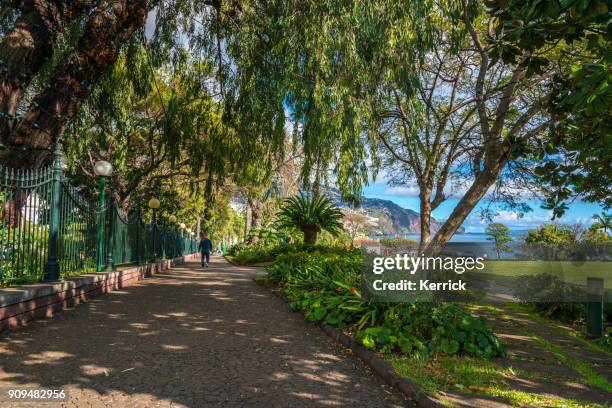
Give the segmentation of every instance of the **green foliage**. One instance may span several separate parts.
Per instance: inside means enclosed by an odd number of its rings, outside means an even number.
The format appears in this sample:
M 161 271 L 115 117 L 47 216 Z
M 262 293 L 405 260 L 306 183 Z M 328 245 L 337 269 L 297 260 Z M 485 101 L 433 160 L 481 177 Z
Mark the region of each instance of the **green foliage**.
M 232 256 L 232 260 L 240 264 L 253 264 L 274 261 L 279 255 L 294 251 L 300 248 L 301 244 L 292 244 L 284 243 L 273 245 L 258 244 L 254 245 L 244 245 L 234 246 L 228 251 L 228 255 Z
M 608 230 L 612 231 L 612 214 L 608 214 L 604 212 L 600 213 L 602 214 L 597 214 L 592 217 L 595 222 L 592 226 L 595 229 L 603 229 L 603 232 L 607 234 Z
M 406 354 L 424 357 L 431 353 L 439 353 L 448 355 L 463 354 L 482 357 L 493 357 L 502 353 L 501 344 L 483 320 L 475 318 L 455 304 L 438 304 L 419 303 L 413 304 L 392 305 L 385 310 L 382 325 L 374 326 L 358 332 L 357 336 L 367 348 L 379 349 L 387 354 L 398 350 Z
M 418 81 L 415 64 L 432 45 L 435 28 L 435 13 L 432 9 L 433 0 L 416 2 L 407 7 L 403 1 L 394 0 L 351 2 L 341 2 L 309 0 L 296 3 L 283 0 L 263 1 L 254 0 L 241 2 L 239 26 L 228 12 L 219 13 L 219 30 L 228 48 L 223 70 L 227 88 L 228 110 L 237 123 L 238 133 L 256 143 L 263 140 L 269 144 L 281 145 L 286 106 L 290 106 L 291 120 L 295 123 L 294 138 L 303 146 L 304 162 L 301 179 L 307 185 L 312 182 L 316 185 L 328 179 L 328 167 L 334 168 L 343 197 L 356 199 L 368 177 L 368 140 L 374 142 L 372 129 L 368 126 L 374 113 L 370 106 L 384 92 L 377 92 L 388 83 L 394 83 L 406 94 L 413 95 Z
M 18 228 L 13 228 L 3 225 L 0 229 L 0 287 L 21 283 L 26 283 L 39 281 L 42 277 L 44 261 L 47 255 L 47 248 L 48 230 L 47 226 L 40 226 L 33 223 L 25 222 Z
M 322 230 L 326 230 L 333 235 L 339 234 L 343 229 L 341 221 L 343 215 L 340 209 L 334 204 L 330 198 L 322 196 L 311 196 L 303 194 L 286 199 L 283 206 L 278 214 L 277 225 L 281 228 L 297 228 L 301 230 L 304 235 L 304 243 L 307 245 L 315 245 L 318 233 Z
M 237 168 L 251 162 L 229 160 L 240 147 L 232 129 L 224 125 L 221 115 L 222 106 L 213 99 L 207 82 L 212 74 L 210 64 L 190 57 L 186 52 L 180 53 L 172 65 L 161 70 L 155 65 L 149 52 L 139 39 L 134 38 L 126 46 L 114 66 L 104 75 L 81 107 L 77 121 L 70 129 L 66 152 L 71 178 L 84 186 L 83 193 L 88 196 L 97 195 L 97 179 L 90 173 L 94 162 L 101 159 L 109 161 L 113 166 L 112 186 L 116 197 L 124 208 L 141 205 L 154 195 L 162 201 L 164 209 L 175 212 L 184 205 L 169 208 L 169 203 L 178 195 L 183 203 L 189 195 L 171 190 L 183 190 L 210 198 L 213 188 L 218 186 Z
M 396 252 L 396 251 L 414 249 L 418 246 L 418 243 L 414 240 L 407 238 L 399 237 L 394 238 L 381 238 L 379 242 L 383 247 L 388 248 Z
M 387 353 L 400 352 L 411 355 L 426 356 L 436 353 L 451 355 L 457 354 L 490 357 L 502 354 L 500 343 L 483 321 L 475 318 L 457 305 L 420 303 L 414 304 L 393 304 L 369 302 L 363 299 L 358 288 L 360 282 L 361 256 L 358 251 L 341 248 L 305 247 L 303 251 L 280 255 L 274 264 L 268 268 L 270 280 L 280 286 L 294 308 L 304 311 L 306 319 L 339 327 L 348 327 L 366 347 Z
M 487 238 L 494 241 L 495 248 L 499 258 L 501 258 L 501 252 L 508 252 L 510 249 L 508 243 L 512 241 L 509 228 L 503 224 L 499 223 L 491 223 L 486 227 L 485 232 L 490 238 Z
M 601 244 L 612 243 L 612 236 L 607 232 L 605 228 L 598 223 L 594 223 L 592 226 L 587 229 L 583 235 L 582 240 L 585 242 L 595 244 Z
M 525 244 L 523 246 L 525 250 L 537 259 L 552 260 L 568 259 L 579 247 L 579 229 L 552 223 L 542 225 L 538 229 L 529 230 L 524 239 Z
M 526 243 L 564 244 L 568 244 L 576 242 L 577 238 L 575 232 L 571 228 L 552 223 L 548 223 L 534 230 L 529 230 L 525 240 Z
M 543 154 L 548 156 L 537 173 L 551 188 L 547 201 L 547 207 L 553 209 L 555 216 L 561 216 L 568 208 L 565 202 L 575 195 L 581 195 L 591 201 L 601 201 L 607 206 L 612 205 L 612 165 L 610 156 L 607 152 L 612 142 L 612 86 L 612 47 L 612 34 L 609 3 L 603 0 L 544 1 L 536 0 L 515 0 L 505 1 L 494 0 L 486 2 L 491 14 L 496 17 L 495 35 L 489 38 L 493 43 L 492 56 L 511 63 L 525 50 L 531 56 L 524 61 L 529 76 L 541 71 L 545 66 L 556 64 L 564 69 L 562 73 L 554 77 L 551 86 L 551 98 L 547 108 L 553 120 L 552 139 L 545 145 Z M 570 48 L 559 52 L 550 52 L 556 48 Z
M 513 293 L 518 299 L 523 301 L 532 305 L 537 312 L 545 316 L 567 321 L 573 321 L 585 316 L 586 307 L 583 303 L 572 301 L 578 299 L 586 297 L 585 291 L 576 286 L 566 283 L 557 277 L 550 274 L 539 274 L 534 276 L 530 275 L 523 276 L 517 279 L 515 288 Z
M 516 286 L 513 293 L 518 299 L 528 304 L 538 313 L 544 316 L 567 322 L 583 322 L 586 317 L 586 303 L 582 301 L 587 299 L 586 290 L 582 287 L 564 282 L 559 277 L 549 274 L 544 273 L 536 275 L 527 275 L 519 277 L 516 281 Z M 609 294 L 607 294 L 604 304 L 604 320 L 609 322 L 612 318 L 612 307 Z

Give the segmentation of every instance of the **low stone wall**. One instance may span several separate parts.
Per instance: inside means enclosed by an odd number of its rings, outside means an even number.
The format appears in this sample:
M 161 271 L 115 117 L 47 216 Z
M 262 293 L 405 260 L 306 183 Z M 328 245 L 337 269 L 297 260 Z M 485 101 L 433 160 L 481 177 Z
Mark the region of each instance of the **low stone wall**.
M 199 254 L 191 254 L 181 257 L 137 266 L 121 268 L 115 271 L 86 274 L 72 277 L 58 282 L 48 282 L 4 288 L 0 289 L 0 332 L 4 332 L 24 326 L 30 321 L 36 319 L 50 317 L 55 313 L 82 303 L 106 293 L 123 288 L 154 274 L 195 258 Z

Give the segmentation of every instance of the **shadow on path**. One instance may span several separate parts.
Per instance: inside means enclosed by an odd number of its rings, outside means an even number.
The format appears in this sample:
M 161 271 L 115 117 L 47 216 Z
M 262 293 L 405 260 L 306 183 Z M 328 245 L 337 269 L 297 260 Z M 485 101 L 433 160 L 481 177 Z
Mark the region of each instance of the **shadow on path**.
M 214 258 L 210 268 L 202 270 L 197 263 L 190 263 L 61 313 L 51 319 L 34 322 L 22 330 L 0 337 L 0 388 L 46 387 L 68 389 L 70 399 L 61 406 L 190 406 L 256 406 L 260 407 L 333 406 L 402 406 L 406 404 L 396 392 L 383 385 L 361 362 L 336 347 L 318 328 L 305 324 L 301 315 L 290 312 L 284 302 L 252 281 L 257 269 L 231 266 L 222 259 Z M 18 406 L 40 406 L 36 403 L 24 403 Z

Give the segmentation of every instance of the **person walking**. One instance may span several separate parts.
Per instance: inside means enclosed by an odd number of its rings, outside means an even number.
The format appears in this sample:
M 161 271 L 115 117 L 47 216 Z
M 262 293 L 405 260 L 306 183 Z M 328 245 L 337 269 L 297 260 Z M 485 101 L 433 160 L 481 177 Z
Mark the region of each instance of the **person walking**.
M 213 247 L 212 242 L 209 238 L 207 233 L 203 233 L 198 247 L 201 253 L 201 267 L 208 267 L 209 265 L 210 255 Z

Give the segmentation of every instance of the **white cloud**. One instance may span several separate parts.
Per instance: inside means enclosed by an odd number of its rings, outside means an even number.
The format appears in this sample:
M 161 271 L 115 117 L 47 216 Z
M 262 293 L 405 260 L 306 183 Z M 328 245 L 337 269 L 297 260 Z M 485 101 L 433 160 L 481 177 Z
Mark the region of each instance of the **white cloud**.
M 408 185 L 406 186 L 391 186 L 386 188 L 383 195 L 393 196 L 408 197 L 415 197 L 419 195 L 419 190 L 418 186 L 414 185 Z
M 544 214 L 528 214 L 521 217 L 516 213 L 512 211 L 505 210 L 497 211 L 497 215 L 493 218 L 494 222 L 508 223 L 512 223 L 512 225 L 517 226 L 521 225 L 524 226 L 531 226 L 541 224 L 550 221 L 552 215 L 552 211 L 548 211 Z
M 550 221 L 552 215 L 552 211 L 548 211 L 543 214 L 528 214 L 521 216 L 512 211 L 506 210 L 499 210 L 492 220 L 492 222 L 499 222 L 515 228 L 521 228 L 534 227 Z M 466 224 L 473 226 L 479 225 L 483 226 L 488 224 L 490 221 L 483 219 L 477 210 L 470 215 L 466 221 Z

